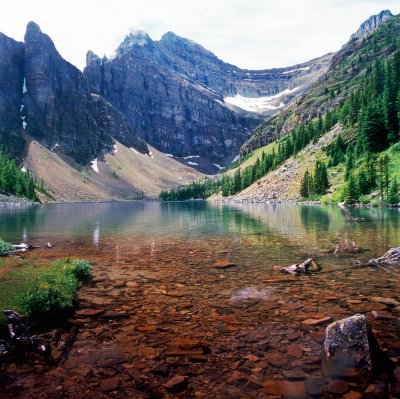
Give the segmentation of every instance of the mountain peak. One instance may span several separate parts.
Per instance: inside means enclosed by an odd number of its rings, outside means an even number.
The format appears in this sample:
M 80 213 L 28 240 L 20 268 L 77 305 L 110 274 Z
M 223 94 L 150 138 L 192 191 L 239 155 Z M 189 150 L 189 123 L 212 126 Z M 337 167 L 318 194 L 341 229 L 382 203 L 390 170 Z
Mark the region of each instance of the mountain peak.
M 130 52 L 134 48 L 143 47 L 154 46 L 154 42 L 146 32 L 142 30 L 137 30 L 135 29 L 130 31 L 130 33 L 126 36 L 124 40 L 117 49 L 117 53 L 122 54 Z
M 364 36 L 374 31 L 381 25 L 388 20 L 394 16 L 391 12 L 390 10 L 382 10 L 379 14 L 375 15 L 372 16 L 362 23 L 359 28 L 355 33 L 351 35 L 350 40 L 359 38 Z
M 37 36 L 42 34 L 42 32 L 38 24 L 37 25 L 34 21 L 30 21 L 27 25 L 25 34 L 31 36 Z

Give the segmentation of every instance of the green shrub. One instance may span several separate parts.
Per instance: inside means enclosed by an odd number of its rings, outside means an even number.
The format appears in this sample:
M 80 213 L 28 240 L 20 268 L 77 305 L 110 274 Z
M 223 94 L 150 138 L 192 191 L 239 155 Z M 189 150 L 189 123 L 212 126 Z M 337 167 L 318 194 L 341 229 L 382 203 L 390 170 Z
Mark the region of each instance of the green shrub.
M 89 263 L 80 259 L 69 262 L 64 261 L 56 262 L 46 268 L 35 271 L 32 267 L 32 278 L 26 281 L 24 289 L 20 293 L 14 300 L 14 304 L 17 310 L 26 316 L 33 320 L 49 321 L 53 317 L 62 316 L 76 305 L 77 297 L 77 292 L 80 285 L 90 279 L 92 267 Z M 30 273 L 26 269 L 25 272 Z
M 58 267 L 52 267 L 39 274 L 28 286 L 23 293 L 18 296 L 15 301 L 17 306 L 21 313 L 35 320 L 54 316 L 58 313 L 66 311 L 74 306 L 76 302 L 79 283 L 75 276 L 71 273 L 67 273 Z
M 79 282 L 84 283 L 88 282 L 91 279 L 92 267 L 89 262 L 86 261 L 81 259 L 76 259 L 71 262 L 71 263 L 73 267 L 72 271 Z
M 8 254 L 9 252 L 13 250 L 13 245 L 1 239 L 0 240 L 0 256 L 4 256 Z

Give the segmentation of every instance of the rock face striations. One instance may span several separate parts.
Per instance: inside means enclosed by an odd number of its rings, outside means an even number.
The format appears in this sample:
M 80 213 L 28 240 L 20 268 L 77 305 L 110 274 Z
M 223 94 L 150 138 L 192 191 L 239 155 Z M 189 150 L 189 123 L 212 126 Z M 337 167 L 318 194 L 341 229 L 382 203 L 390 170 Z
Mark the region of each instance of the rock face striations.
M 87 164 L 92 160 L 110 151 L 113 147 L 113 138 L 130 147 L 132 146 L 143 152 L 147 152 L 147 147 L 121 113 L 101 97 L 92 93 L 82 73 L 76 68 L 61 57 L 50 38 L 41 32 L 40 28 L 31 21 L 27 27 L 24 44 L 16 42 L 3 35 L 0 36 L 0 79 L 1 83 L 0 94 L 0 141 L 20 155 L 24 145 L 24 138 L 30 136 L 52 150 L 64 155 L 80 164 Z
M 16 154 L 20 154 L 23 149 L 24 145 L 20 137 L 21 124 L 20 113 L 20 108 L 22 100 L 24 65 L 24 45 L 0 33 L 0 144 L 5 145 Z
M 384 10 L 379 13 L 379 14 L 371 16 L 370 18 L 363 23 L 361 25 L 357 31 L 353 34 L 351 35 L 350 40 L 359 38 L 364 36 L 372 32 L 385 22 L 394 16 L 389 10 Z
M 102 96 L 122 112 L 144 140 L 162 151 L 183 157 L 195 154 L 223 164 L 237 155 L 240 147 L 264 116 L 273 113 L 295 96 L 303 92 L 306 87 L 326 70 L 331 56 L 324 57 L 295 67 L 258 71 L 243 70 L 220 60 L 212 53 L 193 41 L 178 36 L 171 32 L 166 33 L 160 41 L 153 41 L 145 32 L 137 31 L 128 35 L 118 48 L 113 58 L 100 58 L 91 52 L 87 53 L 87 66 L 83 72 L 94 92 Z M 247 107 L 249 101 L 256 105 Z

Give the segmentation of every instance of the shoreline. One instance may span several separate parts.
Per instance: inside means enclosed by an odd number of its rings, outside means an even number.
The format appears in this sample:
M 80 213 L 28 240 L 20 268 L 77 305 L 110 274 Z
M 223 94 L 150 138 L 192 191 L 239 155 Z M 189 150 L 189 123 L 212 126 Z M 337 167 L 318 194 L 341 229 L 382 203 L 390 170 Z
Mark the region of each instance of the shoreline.
M 36 205 L 40 204 L 27 199 L 26 198 L 18 197 L 11 195 L 0 194 L 0 208 L 18 208 L 31 206 Z

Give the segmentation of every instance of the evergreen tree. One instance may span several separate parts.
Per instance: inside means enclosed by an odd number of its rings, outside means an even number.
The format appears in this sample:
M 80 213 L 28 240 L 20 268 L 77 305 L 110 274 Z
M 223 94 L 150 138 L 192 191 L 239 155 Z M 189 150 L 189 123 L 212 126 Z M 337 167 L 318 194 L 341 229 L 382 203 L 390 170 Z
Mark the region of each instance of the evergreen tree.
M 310 174 L 308 170 L 307 169 L 301 181 L 300 190 L 300 196 L 303 198 L 308 198 L 310 195 Z
M 399 185 L 397 181 L 397 178 L 394 178 L 390 184 L 387 198 L 387 202 L 392 205 L 397 204 L 400 202 L 400 198 Z
M 356 202 L 359 200 L 360 194 L 358 187 L 357 182 L 352 173 L 349 177 L 348 181 L 345 186 L 344 191 L 343 200 L 347 203 L 351 204 Z

